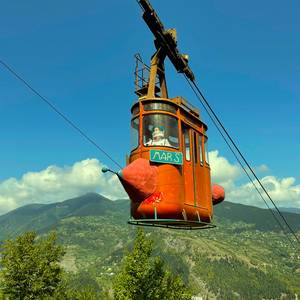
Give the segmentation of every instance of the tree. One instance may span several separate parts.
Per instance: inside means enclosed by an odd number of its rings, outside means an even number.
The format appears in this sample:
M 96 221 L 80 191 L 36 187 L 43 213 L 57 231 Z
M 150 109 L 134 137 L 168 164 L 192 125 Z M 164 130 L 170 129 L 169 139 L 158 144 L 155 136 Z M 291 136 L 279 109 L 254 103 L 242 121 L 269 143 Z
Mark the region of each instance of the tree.
M 175 276 L 165 268 L 164 263 L 160 257 L 155 257 L 151 256 L 153 248 L 153 241 L 146 238 L 144 231 L 138 228 L 134 243 L 133 250 L 127 253 L 123 259 L 120 272 L 116 276 L 114 282 L 114 296 L 115 300 L 130 300 L 159 299 L 177 300 L 178 299 L 191 299 L 191 295 L 179 276 Z
M 52 296 L 47 296 L 42 299 L 47 300 L 91 300 L 102 299 L 97 292 L 94 287 L 90 286 L 81 287 L 80 289 L 71 288 L 66 284 L 62 284 L 57 288 Z
M 86 271 L 80 271 L 77 273 L 65 273 L 62 282 L 56 290 L 53 296 L 47 298 L 44 300 L 88 300 L 103 299 L 102 291 L 96 279 L 91 274 Z
M 53 295 L 61 281 L 62 275 L 62 269 L 59 263 L 64 254 L 63 248 L 56 244 L 57 237 L 54 232 L 43 238 L 37 238 L 36 232 L 27 232 L 13 240 L 9 240 L 5 241 L 3 247 L 1 255 L 2 256 L 0 264 L 1 268 L 1 274 L 3 278 L 3 291 L 5 295 L 8 295 L 14 299 L 44 299 L 45 297 Z

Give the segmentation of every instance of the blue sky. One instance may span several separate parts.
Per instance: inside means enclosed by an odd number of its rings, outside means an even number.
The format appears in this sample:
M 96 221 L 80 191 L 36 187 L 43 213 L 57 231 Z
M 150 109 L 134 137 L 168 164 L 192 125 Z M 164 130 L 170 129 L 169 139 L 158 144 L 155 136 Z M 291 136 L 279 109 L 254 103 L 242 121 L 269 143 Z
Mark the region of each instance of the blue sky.
M 197 81 L 212 106 L 250 163 L 256 167 L 263 165 L 267 166 L 259 177 L 272 176 L 278 179 L 294 178 L 290 188 L 298 191 L 295 197 L 300 198 L 299 138 L 300 120 L 299 116 L 300 104 L 300 37 L 299 1 L 239 1 L 235 0 L 221 1 L 206 0 L 200 1 L 166 1 L 151 0 L 166 27 L 177 28 L 180 51 L 190 55 L 190 65 L 196 75 Z M 125 161 L 125 154 L 130 152 L 129 143 L 130 104 L 136 99 L 133 90 L 134 53 L 140 52 L 146 62 L 154 51 L 152 35 L 141 17 L 141 10 L 135 1 L 28 1 L 2 1 L 0 15 L 0 58 L 10 65 L 39 91 L 51 101 L 123 166 Z M 1 131 L 0 184 L 11 178 L 18 180 L 27 172 L 39 172 L 52 165 L 63 167 L 88 159 L 98 159 L 101 163 L 116 167 L 80 136 L 25 87 L 0 66 L 0 125 Z M 167 65 L 170 96 L 181 95 L 194 104 L 198 103 L 183 77 Z M 211 150 L 218 150 L 218 155 L 225 158 L 234 167 L 235 161 L 204 112 L 202 116 L 209 127 L 209 144 Z M 247 181 L 241 176 L 238 181 Z

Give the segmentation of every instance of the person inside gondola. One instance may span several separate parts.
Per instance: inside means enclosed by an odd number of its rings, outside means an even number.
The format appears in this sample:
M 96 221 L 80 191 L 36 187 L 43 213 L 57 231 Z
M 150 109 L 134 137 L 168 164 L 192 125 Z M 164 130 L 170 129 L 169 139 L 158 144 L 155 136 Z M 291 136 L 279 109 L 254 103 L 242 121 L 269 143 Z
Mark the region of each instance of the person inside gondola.
M 165 138 L 165 130 L 163 126 L 154 126 L 153 128 L 152 135 L 152 139 L 149 140 L 146 144 L 146 146 L 167 146 L 171 147 L 171 145 L 168 140 L 169 139 Z

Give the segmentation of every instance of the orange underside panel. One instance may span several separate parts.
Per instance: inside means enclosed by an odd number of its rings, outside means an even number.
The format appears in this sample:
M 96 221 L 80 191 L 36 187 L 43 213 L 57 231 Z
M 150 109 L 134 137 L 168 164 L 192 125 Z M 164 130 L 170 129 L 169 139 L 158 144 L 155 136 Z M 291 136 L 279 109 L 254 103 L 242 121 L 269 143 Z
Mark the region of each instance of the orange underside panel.
M 131 200 L 131 214 L 134 219 L 173 219 L 210 222 L 213 214 L 212 205 L 222 202 L 225 197 L 224 188 L 214 184 L 211 191 L 210 183 L 202 180 L 201 184 L 206 187 L 201 190 L 201 195 L 199 195 L 199 201 L 194 202 L 194 199 L 186 199 L 188 189 L 194 192 L 194 185 L 187 186 L 184 177 L 185 175 L 182 170 L 182 167 L 168 164 L 157 164 L 153 165 L 148 159 L 142 158 L 137 158 L 126 167 L 122 171 L 119 175 L 122 183 Z

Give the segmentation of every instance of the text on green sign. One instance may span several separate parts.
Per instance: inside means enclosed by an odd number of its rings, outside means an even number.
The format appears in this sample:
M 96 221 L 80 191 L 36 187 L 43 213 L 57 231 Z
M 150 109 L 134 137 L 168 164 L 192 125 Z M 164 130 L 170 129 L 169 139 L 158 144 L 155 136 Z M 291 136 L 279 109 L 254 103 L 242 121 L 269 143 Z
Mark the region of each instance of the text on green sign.
M 150 161 L 163 163 L 176 164 L 181 165 L 183 164 L 182 153 L 180 152 L 174 152 L 159 150 L 150 150 Z

